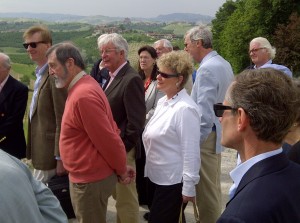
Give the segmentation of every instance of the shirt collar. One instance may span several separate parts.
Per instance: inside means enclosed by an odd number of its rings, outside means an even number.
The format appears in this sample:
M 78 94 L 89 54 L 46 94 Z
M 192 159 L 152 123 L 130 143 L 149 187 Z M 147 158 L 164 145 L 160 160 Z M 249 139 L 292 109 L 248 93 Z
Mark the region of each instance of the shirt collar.
M 171 106 L 177 103 L 177 102 L 184 96 L 182 95 L 186 93 L 186 89 L 184 88 L 181 90 L 171 98 L 169 99 L 168 100 L 166 95 L 164 98 L 166 99 L 162 101 L 164 103 Z
M 109 74 L 111 78 L 115 78 L 120 70 L 126 65 L 127 61 L 126 61 L 120 66 L 119 67 L 119 68 L 112 73 L 110 71 Z
M 48 65 L 46 62 L 45 66 L 44 64 L 39 70 L 37 66 L 35 72 L 37 78 L 40 76 L 42 76 Z
M 76 75 L 75 76 L 70 83 L 68 87 L 68 91 L 70 91 L 70 90 L 82 77 L 86 74 L 85 71 L 82 71 L 80 72 Z
M 272 64 L 272 60 L 267 61 L 264 65 L 263 65 L 259 68 L 263 68 L 263 66 L 268 64 Z M 254 69 L 257 69 L 256 65 L 254 65 Z
M 230 176 L 237 188 L 242 178 L 245 174 L 252 166 L 260 161 L 270 157 L 278 154 L 282 152 L 282 148 L 280 148 L 269 152 L 263 153 L 253 157 L 250 159 L 242 163 L 236 167 L 230 172 Z

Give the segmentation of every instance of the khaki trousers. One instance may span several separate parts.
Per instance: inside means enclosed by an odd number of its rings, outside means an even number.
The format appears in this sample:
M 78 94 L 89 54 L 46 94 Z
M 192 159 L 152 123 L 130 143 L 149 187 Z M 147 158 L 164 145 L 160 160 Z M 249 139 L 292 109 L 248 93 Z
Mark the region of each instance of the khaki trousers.
M 106 222 L 106 216 L 108 200 L 112 193 L 114 188 L 117 181 L 117 177 L 114 173 L 112 175 L 102 180 L 96 182 L 90 183 L 86 183 L 78 184 L 70 182 L 70 192 L 72 204 L 78 223 L 95 223 Z
M 117 182 L 115 190 L 113 194 L 113 198 L 116 200 L 117 218 L 117 223 L 139 223 L 139 208 L 138 197 L 136 188 L 136 184 L 135 182 L 128 185 L 124 185 Z M 127 165 L 129 165 L 135 168 L 135 150 L 134 148 L 128 152 L 127 155 Z
M 221 169 L 221 154 L 216 154 L 215 150 L 216 140 L 216 132 L 212 131 L 214 132 L 210 133 L 206 141 L 200 146 L 201 150 L 201 159 L 200 178 L 200 182 L 196 186 L 196 200 L 199 211 L 200 221 L 202 223 L 215 223 L 221 214 L 222 207 L 221 198 L 222 194 L 221 189 L 220 179 Z

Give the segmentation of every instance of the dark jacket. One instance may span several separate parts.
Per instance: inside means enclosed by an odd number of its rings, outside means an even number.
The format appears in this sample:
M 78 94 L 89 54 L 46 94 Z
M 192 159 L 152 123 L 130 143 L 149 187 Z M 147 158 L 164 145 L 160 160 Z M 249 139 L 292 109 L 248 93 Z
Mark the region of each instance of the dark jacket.
M 23 128 L 23 120 L 27 104 L 28 94 L 28 87 L 23 84 L 15 79 L 11 76 L 9 76 L 7 81 L 2 90 L 0 94 L 0 140 L 3 139 L 0 143 L 0 148 L 6 152 L 20 159 L 26 157 L 26 143 Z
M 286 154 L 282 153 L 263 160 L 257 163 L 250 168 L 243 177 L 232 199 L 228 202 L 225 210 L 216 223 L 283 223 L 300 222 L 300 166 L 295 163 L 288 160 Z
M 144 126 L 146 113 L 145 98 L 144 88 L 142 80 L 138 73 L 127 63 L 119 72 L 109 86 L 105 90 L 107 84 L 104 87 L 106 95 L 110 104 L 114 119 L 118 127 L 121 131 L 121 137 L 125 146 L 127 152 L 136 147 L 137 157 L 139 157 L 140 153 L 140 142 L 139 138 L 143 130 Z M 107 83 L 109 82 L 108 78 Z

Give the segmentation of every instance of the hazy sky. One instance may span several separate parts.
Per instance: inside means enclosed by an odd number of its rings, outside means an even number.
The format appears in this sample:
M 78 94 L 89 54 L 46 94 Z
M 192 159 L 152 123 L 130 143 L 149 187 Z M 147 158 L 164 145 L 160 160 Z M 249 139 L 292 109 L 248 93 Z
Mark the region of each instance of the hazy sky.
M 159 15 L 179 12 L 182 13 L 196 13 L 198 14 L 214 16 L 219 7 L 227 0 L 0 0 L 0 12 L 26 12 L 49 13 L 58 13 L 90 16 L 91 15 L 98 15 L 126 17 L 155 17 Z

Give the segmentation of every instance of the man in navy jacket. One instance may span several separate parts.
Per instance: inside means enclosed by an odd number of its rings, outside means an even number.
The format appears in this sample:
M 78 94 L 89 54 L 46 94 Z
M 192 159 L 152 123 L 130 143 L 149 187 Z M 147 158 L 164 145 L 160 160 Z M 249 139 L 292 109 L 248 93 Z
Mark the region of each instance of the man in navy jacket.
M 0 148 L 12 155 L 20 159 L 26 157 L 26 143 L 23 128 L 23 119 L 27 104 L 28 94 L 28 87 L 23 84 L 9 75 L 11 67 L 10 59 L 5 53 L 0 53 Z
M 227 147 L 236 149 L 240 155 L 241 159 L 241 163 L 230 173 L 234 183 L 231 198 L 225 210 L 217 222 L 220 223 L 228 222 L 232 223 L 239 222 L 271 223 L 300 222 L 300 166 L 294 163 L 289 161 L 285 154 L 282 153 L 282 141 L 294 122 L 296 117 L 296 107 L 299 107 L 299 96 L 296 92 L 292 80 L 280 71 L 272 69 L 259 69 L 257 70 L 246 70 L 238 75 L 227 91 L 223 104 L 215 104 L 214 109 L 216 116 L 220 117 L 220 121 L 222 126 L 222 133 L 221 144 Z

